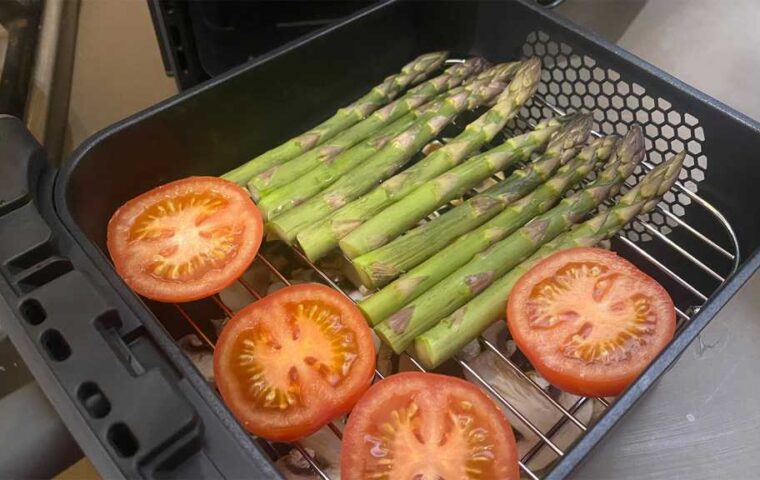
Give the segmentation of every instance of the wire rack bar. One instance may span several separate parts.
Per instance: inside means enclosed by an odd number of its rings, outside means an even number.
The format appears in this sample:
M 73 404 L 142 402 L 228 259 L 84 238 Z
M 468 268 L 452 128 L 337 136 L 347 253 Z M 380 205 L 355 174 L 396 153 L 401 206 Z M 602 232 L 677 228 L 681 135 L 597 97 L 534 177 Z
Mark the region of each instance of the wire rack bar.
M 458 359 L 457 362 L 480 383 L 485 387 L 487 391 L 506 407 L 538 437 L 544 442 L 560 457 L 564 455 L 564 451 L 555 444 L 521 412 L 510 403 L 503 395 L 484 379 L 465 361 Z
M 248 293 L 254 296 L 257 300 L 262 298 L 262 296 L 257 292 L 255 290 L 250 283 L 241 277 L 238 280 Z
M 540 477 L 539 477 L 535 474 L 520 460 L 519 459 L 518 464 L 521 470 L 527 474 L 532 480 L 540 480 Z
M 416 368 L 420 371 L 424 373 L 428 371 L 412 356 L 407 354 L 407 356 L 410 361 L 414 366 Z
M 215 296 L 211 297 L 213 301 L 224 313 L 227 317 L 227 318 L 231 318 L 234 314 L 221 300 L 218 296 L 219 295 L 213 295 Z
M 310 260 L 299 248 L 291 247 L 291 250 L 296 253 L 297 256 L 317 273 L 328 285 L 342 293 L 344 295 L 350 298 L 347 292 L 334 281 L 330 276 L 325 273 Z
M 652 226 L 648 222 L 644 222 L 640 220 L 636 220 L 633 222 L 639 224 L 653 235 L 663 241 L 663 242 L 686 258 L 712 277 L 721 283 L 726 280 L 720 275 L 706 265 L 668 237 Z
M 338 439 L 342 440 L 342 432 L 333 422 L 329 422 L 331 423 L 328 423 L 328 428 L 335 434 Z
M 258 438 L 256 443 L 263 449 L 264 449 L 269 456 L 273 459 L 279 458 L 280 456 L 276 449 L 274 448 L 272 444 L 265 440 L 260 438 Z
M 285 277 L 266 257 L 262 255 L 258 255 L 257 258 L 276 276 L 277 276 L 280 281 L 286 285 L 291 285 L 290 280 Z
M 663 264 L 652 255 L 624 236 L 617 237 L 624 243 L 634 250 L 649 262 L 657 267 L 669 277 L 686 289 L 703 302 L 707 302 L 707 296 L 694 287 L 680 276 Z
M 537 442 L 520 460 L 526 464 L 540 452 L 544 448 L 544 444 L 541 442 Z M 562 417 L 548 430 L 547 435 L 551 437 L 555 435 L 567 422 L 567 417 Z M 573 415 L 590 399 L 586 397 L 581 397 L 576 400 L 569 410 Z
M 203 342 L 212 349 L 214 348 L 214 342 L 210 339 L 199 325 L 195 321 L 186 311 L 186 310 L 179 305 L 175 304 L 176 309 L 178 310 L 180 314 L 188 323 Z
M 576 418 L 558 402 L 551 397 L 548 393 L 531 378 L 526 374 L 513 362 L 508 358 L 494 345 L 489 341 L 483 337 L 479 338 L 480 343 L 497 356 L 502 362 L 506 364 L 522 379 L 534 387 L 541 395 L 545 399 L 557 409 L 583 432 L 587 431 L 587 427 L 581 421 Z
M 301 454 L 321 479 L 326 480 L 332 480 L 330 476 L 329 476 L 321 469 L 316 461 L 308 451 L 298 442 L 294 442 L 293 445 Z

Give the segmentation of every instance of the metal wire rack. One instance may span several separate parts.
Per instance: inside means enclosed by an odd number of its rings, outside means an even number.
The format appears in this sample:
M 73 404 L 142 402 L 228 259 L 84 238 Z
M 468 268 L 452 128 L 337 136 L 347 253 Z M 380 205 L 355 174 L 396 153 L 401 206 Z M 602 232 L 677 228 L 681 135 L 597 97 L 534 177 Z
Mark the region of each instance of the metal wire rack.
M 667 248 L 720 285 L 737 269 L 739 262 L 739 251 L 737 238 L 729 222 L 714 206 L 679 182 L 673 187 L 693 200 L 689 208 L 701 208 L 725 231 L 728 247 L 722 246 L 702 231 L 686 222 L 683 218 L 675 215 L 665 207 L 658 205 L 657 210 L 694 239 L 684 246 L 641 217 L 634 220 Z M 579 398 L 568 409 L 550 395 L 490 340 L 480 336 L 481 351 L 489 351 L 501 362 L 554 408 L 560 415 L 559 421 L 544 431 L 530 418 L 477 372 L 465 358 L 457 356 L 454 361 L 500 403 L 525 425 L 539 440 L 520 460 L 519 465 L 525 477 L 537 480 L 540 476 L 528 467 L 529 462 L 543 449 L 549 449 L 558 459 L 567 453 L 553 439 L 554 435 L 566 424 L 572 424 L 581 434 L 589 429 L 591 425 L 578 418 L 577 411 L 588 402 L 598 402 L 604 409 L 610 405 L 604 398 Z M 644 262 L 685 290 L 688 295 L 676 309 L 679 320 L 679 328 L 683 326 L 694 312 L 703 304 L 717 287 L 709 291 L 698 287 L 672 268 L 667 266 L 659 256 L 620 233 L 615 238 L 639 257 L 631 260 L 639 264 Z M 213 349 L 214 341 L 208 333 L 208 319 L 194 318 L 182 304 L 174 306 L 203 342 Z M 291 249 L 297 260 L 312 269 L 323 282 L 348 296 L 349 292 L 297 249 Z M 294 442 L 293 447 L 298 450 L 317 476 L 326 480 L 331 479 L 306 448 L 300 442 Z M 282 284 L 289 285 L 293 282 L 268 259 L 266 254 L 260 252 L 255 261 L 262 263 Z M 720 273 L 700 258 L 707 250 L 721 258 Z M 532 100 L 555 114 L 567 113 L 539 96 Z M 239 282 L 249 294 L 258 299 L 265 296 L 244 279 L 240 277 Z M 233 313 L 217 295 L 211 299 L 225 316 L 230 317 Z M 261 440 L 261 446 L 276 458 L 276 448 Z M 342 436 L 340 428 L 332 422 L 328 427 L 340 440 Z M 425 370 L 415 359 L 407 355 L 410 364 L 420 370 Z M 645 160 L 643 167 L 647 172 L 655 166 Z M 383 379 L 382 373 L 376 370 L 376 379 Z

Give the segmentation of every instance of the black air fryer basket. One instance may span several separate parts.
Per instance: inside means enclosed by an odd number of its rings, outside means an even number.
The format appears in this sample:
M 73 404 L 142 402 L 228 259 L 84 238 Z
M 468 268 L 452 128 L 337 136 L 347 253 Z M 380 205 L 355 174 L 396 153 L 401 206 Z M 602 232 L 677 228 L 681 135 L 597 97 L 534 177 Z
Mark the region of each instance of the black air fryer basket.
M 553 15 L 523 2 L 392 2 L 368 9 L 340 24 L 306 38 L 112 126 L 82 145 L 60 172 L 49 168 L 39 146 L 16 119 L 0 117 L 0 291 L 5 301 L 0 304 L 8 333 L 78 442 L 104 477 L 227 478 L 277 478 L 272 462 L 273 450 L 248 436 L 176 344 L 177 336 L 194 331 L 204 336 L 210 328 L 197 323 L 218 313 L 221 305 L 211 300 L 177 306 L 144 301 L 131 292 L 114 272 L 105 249 L 106 224 L 113 211 L 125 201 L 157 185 L 190 175 L 219 175 L 318 122 L 420 53 L 447 48 L 453 57 L 482 56 L 494 62 L 534 55 L 543 59 L 544 75 L 537 97 L 522 110 L 524 123 L 561 111 L 582 110 L 593 112 L 599 133 L 624 133 L 632 122 L 643 124 L 650 154 L 639 175 L 683 147 L 689 153 L 681 179 L 655 211 L 639 219 L 612 243 L 615 248 L 666 285 L 677 304 L 681 326 L 678 336 L 640 378 L 618 398 L 572 448 L 561 450 L 548 478 L 567 476 L 625 413 L 667 369 L 750 274 L 757 262 L 748 259 L 760 242 L 760 202 L 756 201 L 760 126 L 627 53 Z M 268 264 L 267 253 L 283 244 L 268 244 L 257 261 Z

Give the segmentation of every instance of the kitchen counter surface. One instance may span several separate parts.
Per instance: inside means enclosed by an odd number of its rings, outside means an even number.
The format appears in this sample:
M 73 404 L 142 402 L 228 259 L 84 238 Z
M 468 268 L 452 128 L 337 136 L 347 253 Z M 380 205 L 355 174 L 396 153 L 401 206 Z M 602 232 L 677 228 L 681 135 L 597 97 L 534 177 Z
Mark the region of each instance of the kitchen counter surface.
M 760 274 L 755 274 L 684 353 L 674 366 L 621 421 L 573 476 L 579 480 L 687 478 L 691 480 L 723 478 L 755 478 L 760 468 L 760 357 Z M 610 0 L 600 3 L 587 0 L 569 0 L 559 11 L 578 23 L 597 32 L 674 76 L 756 119 L 760 119 L 760 96 L 756 87 L 760 82 L 760 55 L 756 52 L 760 41 L 760 3 L 755 0 L 738 0 L 729 4 L 713 0 Z M 621 15 L 628 15 L 627 21 L 620 22 Z

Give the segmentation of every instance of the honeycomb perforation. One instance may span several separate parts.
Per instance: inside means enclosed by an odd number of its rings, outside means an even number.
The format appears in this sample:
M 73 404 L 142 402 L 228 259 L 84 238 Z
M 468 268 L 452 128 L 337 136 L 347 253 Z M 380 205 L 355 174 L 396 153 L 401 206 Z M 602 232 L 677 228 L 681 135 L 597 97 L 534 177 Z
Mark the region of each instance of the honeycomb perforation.
M 574 52 L 570 46 L 552 39 L 545 31 L 534 31 L 527 35 L 522 51 L 525 56 L 536 56 L 541 59 L 544 67 L 538 92 L 546 101 L 564 110 L 592 112 L 596 130 L 604 134 L 624 134 L 632 122 L 642 125 L 646 137 L 647 159 L 654 166 L 685 148 L 688 156 L 679 177 L 682 184 L 695 193 L 706 176 L 708 160 L 703 151 L 704 132 L 697 117 L 688 112 L 678 111 L 667 99 L 650 95 L 642 85 L 625 80 L 618 71 L 606 66 L 589 55 Z M 692 199 L 682 192 L 670 191 L 663 198 L 659 206 L 676 216 L 683 216 Z M 556 113 L 532 99 L 522 110 L 522 117 L 532 124 Z M 678 224 L 669 217 L 656 210 L 641 217 L 665 234 Z M 635 222 L 626 228 L 625 235 L 633 241 L 649 241 L 652 236 L 641 223 Z M 529 124 L 522 120 L 515 122 L 516 129 L 527 128 Z M 644 169 L 638 167 L 633 175 L 638 179 L 646 173 Z

